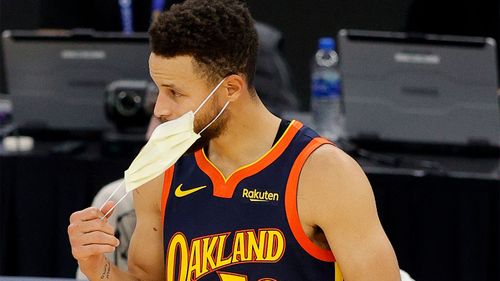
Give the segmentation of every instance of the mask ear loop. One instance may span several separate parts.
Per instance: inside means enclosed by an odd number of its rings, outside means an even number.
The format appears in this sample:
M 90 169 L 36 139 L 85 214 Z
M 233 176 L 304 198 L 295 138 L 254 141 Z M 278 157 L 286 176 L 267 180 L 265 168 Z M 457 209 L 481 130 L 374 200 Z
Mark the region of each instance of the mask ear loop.
M 102 217 L 99 219 L 102 220 L 110 214 L 118 205 L 122 200 L 126 198 L 126 196 L 130 193 L 128 192 L 126 193 L 119 199 L 117 203 L 115 203 L 111 209 L 106 212 L 106 214 Z
M 113 191 L 109 196 L 104 202 L 99 209 L 101 211 L 104 206 L 116 193 L 122 186 L 123 186 L 124 182 L 123 180 Z
M 229 101 L 228 100 L 222 109 L 214 119 L 197 134 L 200 134 L 204 132 L 202 131 L 204 131 L 217 120 L 220 116 L 225 110 L 229 104 L 231 102 Z
M 202 102 L 195 111 L 194 114 L 195 116 L 197 113 L 201 108 L 208 100 L 218 89 L 226 79 L 225 77 L 224 79 L 220 81 L 217 85 L 209 94 Z
M 113 191 L 109 196 L 104 202 L 99 209 L 102 213 L 102 210 L 105 205 L 116 193 L 120 188 L 124 185 L 125 181 L 122 181 Z M 99 219 L 102 220 L 112 211 L 113 211 L 120 202 L 127 196 L 129 192 L 126 192 L 113 206 L 104 216 Z

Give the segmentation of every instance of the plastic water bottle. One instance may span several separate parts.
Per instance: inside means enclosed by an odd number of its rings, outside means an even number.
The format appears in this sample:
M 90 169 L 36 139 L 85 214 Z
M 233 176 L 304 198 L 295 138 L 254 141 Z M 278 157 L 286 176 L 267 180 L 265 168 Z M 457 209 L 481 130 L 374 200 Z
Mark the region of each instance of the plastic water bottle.
M 341 92 L 341 80 L 338 61 L 339 61 L 334 39 L 329 37 L 319 38 L 319 47 L 313 59 L 311 69 L 311 104 L 314 124 L 317 131 L 320 135 L 330 140 L 335 141 L 344 136 L 344 128 L 345 120 L 343 108 L 343 102 Z

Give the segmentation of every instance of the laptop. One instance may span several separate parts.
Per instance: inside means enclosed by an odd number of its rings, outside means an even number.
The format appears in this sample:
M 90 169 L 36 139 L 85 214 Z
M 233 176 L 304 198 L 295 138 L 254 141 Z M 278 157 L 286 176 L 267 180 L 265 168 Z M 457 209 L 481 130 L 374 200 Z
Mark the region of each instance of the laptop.
M 14 122 L 22 129 L 37 129 L 71 131 L 106 131 L 114 126 L 106 119 L 105 108 L 105 96 L 106 88 L 111 82 L 119 80 L 149 80 L 148 59 L 150 52 L 148 35 L 140 33 L 129 35 L 113 32 L 73 31 L 14 31 L 3 31 L 2 38 L 8 98 L 12 101 Z
M 348 139 L 356 141 L 372 141 L 404 144 L 457 146 L 462 147 L 487 147 L 500 148 L 500 118 L 498 96 L 498 80 L 496 57 L 496 41 L 490 38 L 426 35 L 414 36 L 406 33 L 351 30 L 341 30 L 338 34 L 338 40 L 346 118 L 346 132 Z

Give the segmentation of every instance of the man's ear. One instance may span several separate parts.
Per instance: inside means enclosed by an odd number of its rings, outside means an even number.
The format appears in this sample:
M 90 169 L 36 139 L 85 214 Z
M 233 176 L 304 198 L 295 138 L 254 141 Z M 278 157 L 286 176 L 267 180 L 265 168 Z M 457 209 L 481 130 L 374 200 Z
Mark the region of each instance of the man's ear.
M 246 80 L 240 75 L 236 74 L 232 74 L 227 77 L 225 83 L 225 87 L 227 91 L 228 100 L 232 102 L 238 99 L 240 96 L 247 88 Z

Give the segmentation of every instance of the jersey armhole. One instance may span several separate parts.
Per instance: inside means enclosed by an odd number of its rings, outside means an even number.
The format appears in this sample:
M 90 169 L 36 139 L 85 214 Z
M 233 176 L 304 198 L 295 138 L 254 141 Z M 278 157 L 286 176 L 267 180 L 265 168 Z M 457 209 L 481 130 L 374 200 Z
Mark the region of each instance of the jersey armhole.
M 173 178 L 175 164 L 173 166 L 166 170 L 164 176 L 163 184 L 162 189 L 161 208 L 161 212 L 162 222 L 164 225 L 165 219 L 166 205 L 167 203 Z
M 300 174 L 306 161 L 313 152 L 321 146 L 327 144 L 334 145 L 333 143 L 326 139 L 318 137 L 312 140 L 300 153 L 296 159 L 292 167 L 287 183 L 285 194 L 285 208 L 287 220 L 294 237 L 299 244 L 308 254 L 317 259 L 326 262 L 334 262 L 336 261 L 332 251 L 324 249 L 316 245 L 308 238 L 303 229 L 299 217 L 297 205 L 297 193 Z

